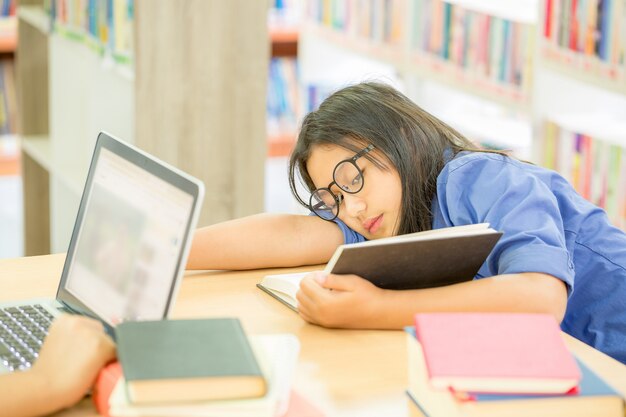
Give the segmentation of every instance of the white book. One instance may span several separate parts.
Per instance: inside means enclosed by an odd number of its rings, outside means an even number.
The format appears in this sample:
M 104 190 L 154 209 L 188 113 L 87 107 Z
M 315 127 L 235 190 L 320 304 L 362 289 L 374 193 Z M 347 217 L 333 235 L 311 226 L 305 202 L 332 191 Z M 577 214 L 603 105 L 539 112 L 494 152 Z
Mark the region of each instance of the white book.
M 378 287 L 398 290 L 427 288 L 447 285 L 472 280 L 502 234 L 489 227 L 488 223 L 477 224 L 444 228 L 338 246 L 323 272 L 330 274 L 355 274 L 368 280 Z M 300 282 L 308 272 L 299 273 L 266 275 L 256 286 L 297 312 L 296 294 L 300 286 Z
M 287 411 L 292 386 L 292 382 L 300 347 L 298 338 L 292 334 L 276 334 L 272 335 L 255 335 L 249 337 L 251 345 L 261 368 L 268 381 L 268 391 L 264 397 L 248 399 L 234 400 L 211 401 L 190 403 L 143 405 L 135 405 L 129 402 L 126 393 L 125 380 L 121 378 L 112 392 L 109 402 L 110 407 L 109 414 L 113 417 L 141 417 L 145 416 L 158 417 L 273 417 L 282 415 Z

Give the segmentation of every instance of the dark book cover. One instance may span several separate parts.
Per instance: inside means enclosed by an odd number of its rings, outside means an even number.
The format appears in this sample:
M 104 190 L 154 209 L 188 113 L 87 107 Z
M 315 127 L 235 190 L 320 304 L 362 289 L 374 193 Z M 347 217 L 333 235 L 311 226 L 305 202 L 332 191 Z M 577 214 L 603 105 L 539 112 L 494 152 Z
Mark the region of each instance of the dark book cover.
M 495 232 L 484 234 L 431 237 L 427 239 L 402 238 L 381 244 L 361 245 L 345 245 L 331 270 L 332 274 L 355 274 L 364 278 L 381 288 L 398 290 L 411 289 L 419 289 L 449 285 L 472 280 L 503 233 Z
M 238 398 L 264 395 L 266 390 L 265 380 L 246 336 L 237 318 L 220 318 L 214 319 L 144 321 L 121 323 L 116 329 L 118 358 L 129 389 L 129 397 L 136 402 Z

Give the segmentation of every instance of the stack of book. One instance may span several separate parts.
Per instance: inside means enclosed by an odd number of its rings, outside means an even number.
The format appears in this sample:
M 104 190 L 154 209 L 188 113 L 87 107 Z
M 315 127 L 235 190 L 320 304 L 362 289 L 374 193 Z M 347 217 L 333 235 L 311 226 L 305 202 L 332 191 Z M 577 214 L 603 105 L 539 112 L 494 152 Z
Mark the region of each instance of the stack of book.
M 106 416 L 228 416 L 233 417 L 264 416 L 271 417 L 285 415 L 292 397 L 291 382 L 299 350 L 298 338 L 289 334 L 283 334 L 246 337 L 238 318 L 147 321 L 122 323 L 116 329 L 119 362 L 109 365 L 99 376 L 95 386 L 93 398 L 99 413 Z
M 569 352 L 562 338 L 558 324 L 552 316 L 539 314 L 494 313 L 433 313 L 415 315 L 415 327 L 406 327 L 408 344 L 409 386 L 407 392 L 412 416 L 571 416 L 624 416 L 624 402 L 617 392 Z

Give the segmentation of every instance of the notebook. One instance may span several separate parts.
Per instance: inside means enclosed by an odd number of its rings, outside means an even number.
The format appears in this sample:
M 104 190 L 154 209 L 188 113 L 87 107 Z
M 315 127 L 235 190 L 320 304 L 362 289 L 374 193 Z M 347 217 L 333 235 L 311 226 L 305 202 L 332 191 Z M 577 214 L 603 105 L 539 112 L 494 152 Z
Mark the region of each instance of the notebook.
M 16 302 L 0 303 L 0 373 L 26 369 L 34 362 L 51 321 L 62 312 L 86 315 L 100 320 L 110 335 L 118 323 L 128 320 L 155 320 L 166 318 L 173 306 L 179 283 L 182 276 L 204 193 L 203 183 L 131 145 L 102 131 L 97 139 L 55 299 L 35 299 Z

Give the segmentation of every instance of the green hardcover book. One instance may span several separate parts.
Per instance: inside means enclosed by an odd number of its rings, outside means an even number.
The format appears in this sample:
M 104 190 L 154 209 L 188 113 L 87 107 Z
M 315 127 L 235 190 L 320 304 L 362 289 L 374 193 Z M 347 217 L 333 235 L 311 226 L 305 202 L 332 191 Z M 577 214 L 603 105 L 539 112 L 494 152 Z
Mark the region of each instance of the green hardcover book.
M 238 318 L 221 318 L 220 319 L 174 320 L 126 322 L 117 326 L 116 332 L 118 356 L 126 380 L 129 400 L 137 404 L 204 401 L 218 399 L 250 398 L 263 396 L 267 389 L 266 382 Z

